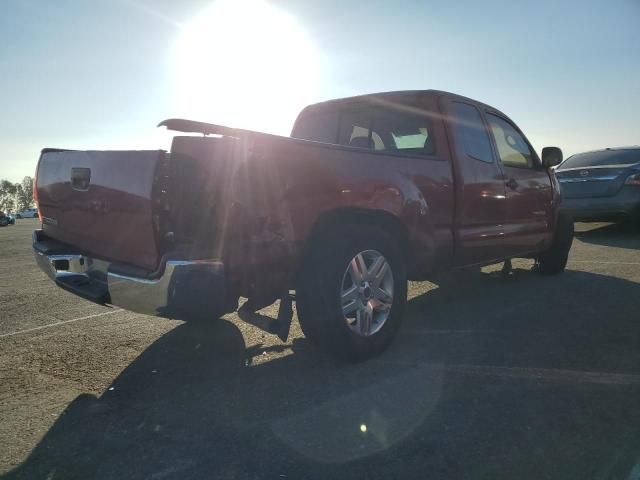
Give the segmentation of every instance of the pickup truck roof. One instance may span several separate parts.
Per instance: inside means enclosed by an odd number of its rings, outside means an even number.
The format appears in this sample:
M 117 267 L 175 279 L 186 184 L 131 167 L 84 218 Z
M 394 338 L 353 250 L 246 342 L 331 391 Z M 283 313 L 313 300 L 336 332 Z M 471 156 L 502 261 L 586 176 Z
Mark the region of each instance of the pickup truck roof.
M 370 101 L 397 99 L 419 95 L 427 95 L 437 97 L 446 97 L 466 102 L 504 115 L 504 114 L 494 107 L 473 99 L 453 93 L 445 91 L 430 89 L 424 90 L 411 90 L 391 91 L 367 94 L 330 100 L 309 105 L 300 113 L 310 110 L 332 108 L 342 104 L 346 104 L 360 102 L 366 103 Z

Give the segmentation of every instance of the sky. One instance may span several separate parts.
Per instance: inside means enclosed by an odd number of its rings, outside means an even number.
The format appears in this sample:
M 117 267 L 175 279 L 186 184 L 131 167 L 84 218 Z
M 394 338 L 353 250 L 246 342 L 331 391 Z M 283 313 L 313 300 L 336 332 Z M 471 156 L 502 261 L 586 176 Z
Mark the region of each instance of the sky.
M 182 117 L 287 135 L 299 110 L 307 104 L 328 99 L 382 91 L 431 88 L 454 92 L 488 103 L 510 116 L 522 129 L 537 150 L 549 145 L 559 146 L 567 155 L 597 148 L 640 144 L 640 0 L 437 1 L 261 0 L 108 0 L 2 0 L 0 21 L 0 177 L 15 181 L 34 173 L 40 148 L 111 149 L 169 148 L 171 134 L 155 127 L 163 118 Z

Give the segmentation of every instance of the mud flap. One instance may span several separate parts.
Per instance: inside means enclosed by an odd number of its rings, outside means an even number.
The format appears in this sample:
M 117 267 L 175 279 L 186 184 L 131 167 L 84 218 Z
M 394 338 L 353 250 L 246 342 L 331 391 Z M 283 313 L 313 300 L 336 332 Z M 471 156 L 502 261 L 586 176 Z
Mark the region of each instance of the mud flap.
M 286 342 L 288 338 L 292 321 L 293 311 L 292 303 L 293 299 L 290 294 L 286 294 L 281 299 L 277 319 L 272 325 L 275 334 L 284 342 Z
M 161 316 L 186 320 L 195 320 L 217 318 L 229 311 L 229 304 L 227 296 L 226 282 L 222 265 L 215 267 L 203 264 L 187 269 L 178 268 L 171 280 L 167 300 L 168 304 L 157 313 Z

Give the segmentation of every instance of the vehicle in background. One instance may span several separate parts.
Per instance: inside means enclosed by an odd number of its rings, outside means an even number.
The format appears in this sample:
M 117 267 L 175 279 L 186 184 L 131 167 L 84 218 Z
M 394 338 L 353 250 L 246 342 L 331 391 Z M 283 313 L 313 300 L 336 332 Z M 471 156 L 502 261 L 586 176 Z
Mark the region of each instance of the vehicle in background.
M 610 221 L 633 218 L 640 219 L 640 147 L 620 147 L 582 153 L 571 156 L 556 168 L 556 176 L 560 183 L 563 200 L 562 210 L 573 216 L 576 221 Z
M 0 226 L 7 226 L 13 223 L 10 216 L 1 211 L 0 212 Z
M 8 213 L 6 214 L 9 218 L 9 224 L 11 225 L 15 224 L 16 217 L 14 213 Z
M 25 218 L 37 218 L 38 216 L 38 209 L 36 208 L 30 208 L 17 212 L 16 213 L 16 218 L 20 219 Z
M 425 280 L 446 269 L 497 263 L 516 257 L 533 258 L 540 274 L 556 274 L 564 271 L 574 232 L 571 218 L 559 213 L 560 191 L 551 167 L 561 163 L 563 153 L 556 147 L 546 147 L 540 159 L 518 127 L 497 109 L 465 97 L 438 91 L 407 91 L 368 95 L 326 102 L 306 107 L 297 118 L 290 138 L 178 119 L 161 122 L 170 130 L 204 134 L 175 136 L 170 151 L 95 151 L 43 150 L 38 164 L 35 194 L 44 225 L 33 233 L 33 247 L 37 263 L 60 287 L 98 303 L 117 305 L 136 312 L 183 319 L 212 318 L 237 309 L 239 296 L 246 297 L 251 312 L 281 299 L 276 331 L 283 340 L 287 338 L 292 315 L 291 290 L 295 290 L 298 318 L 307 339 L 341 358 L 360 361 L 384 350 L 399 328 L 407 298 L 407 279 Z

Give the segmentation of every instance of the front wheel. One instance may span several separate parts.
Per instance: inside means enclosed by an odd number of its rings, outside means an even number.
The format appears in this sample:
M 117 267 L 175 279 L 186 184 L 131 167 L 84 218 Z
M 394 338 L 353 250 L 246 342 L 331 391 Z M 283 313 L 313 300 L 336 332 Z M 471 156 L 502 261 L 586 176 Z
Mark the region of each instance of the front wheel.
M 551 275 L 558 274 L 564 271 L 568 260 L 568 256 L 572 243 L 574 235 L 574 224 L 573 219 L 570 215 L 560 212 L 555 229 L 553 242 L 550 248 L 536 258 L 536 263 L 537 271 L 542 274 Z
M 381 353 L 392 341 L 401 323 L 406 302 L 407 290 L 406 269 L 401 249 L 395 240 L 381 229 L 365 225 L 355 225 L 336 228 L 316 240 L 299 273 L 296 299 L 299 318 L 303 331 L 310 341 L 342 360 L 361 361 Z

